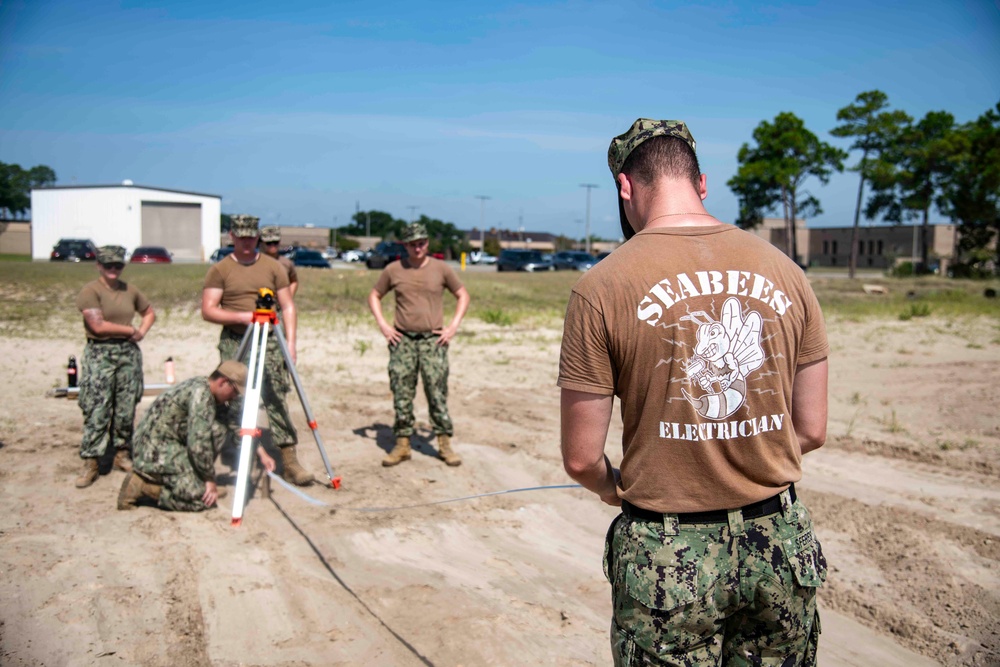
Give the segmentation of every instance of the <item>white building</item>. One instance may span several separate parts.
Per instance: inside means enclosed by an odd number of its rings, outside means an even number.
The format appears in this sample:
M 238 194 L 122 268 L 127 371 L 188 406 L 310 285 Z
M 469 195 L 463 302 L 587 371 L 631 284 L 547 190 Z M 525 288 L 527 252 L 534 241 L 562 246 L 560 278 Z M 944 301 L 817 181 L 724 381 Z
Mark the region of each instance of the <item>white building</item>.
M 31 253 L 34 260 L 48 259 L 53 246 L 62 238 L 79 238 L 92 240 L 96 246 L 121 244 L 130 252 L 139 246 L 163 246 L 173 253 L 176 261 L 206 261 L 219 246 L 220 230 L 221 196 L 134 185 L 128 180 L 120 185 L 72 186 L 33 189 L 31 194 L 32 235 Z

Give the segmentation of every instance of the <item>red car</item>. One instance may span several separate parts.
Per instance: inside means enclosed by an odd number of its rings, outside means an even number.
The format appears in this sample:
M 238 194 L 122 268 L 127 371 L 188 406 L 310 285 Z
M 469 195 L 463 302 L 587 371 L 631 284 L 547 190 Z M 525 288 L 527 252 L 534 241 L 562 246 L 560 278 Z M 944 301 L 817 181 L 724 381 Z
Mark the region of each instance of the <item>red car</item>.
M 135 249 L 131 256 L 130 263 L 137 263 L 146 264 L 153 263 L 172 263 L 172 256 L 165 248 L 156 246 L 143 246 Z

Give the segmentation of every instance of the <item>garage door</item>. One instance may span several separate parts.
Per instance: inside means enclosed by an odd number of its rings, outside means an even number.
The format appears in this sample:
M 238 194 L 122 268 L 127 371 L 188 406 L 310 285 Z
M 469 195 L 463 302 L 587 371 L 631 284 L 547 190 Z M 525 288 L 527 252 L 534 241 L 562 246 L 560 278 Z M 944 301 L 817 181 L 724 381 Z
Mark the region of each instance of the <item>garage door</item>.
M 201 240 L 201 204 L 143 201 L 141 209 L 142 223 L 142 245 L 163 246 L 173 253 L 175 260 L 204 261 Z

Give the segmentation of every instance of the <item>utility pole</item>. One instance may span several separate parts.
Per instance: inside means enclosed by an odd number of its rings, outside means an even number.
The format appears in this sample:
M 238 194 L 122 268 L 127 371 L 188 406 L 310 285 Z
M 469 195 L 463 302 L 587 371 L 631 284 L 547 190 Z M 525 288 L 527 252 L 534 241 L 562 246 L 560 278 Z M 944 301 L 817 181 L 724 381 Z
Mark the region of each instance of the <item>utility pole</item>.
M 480 195 L 474 196 L 481 201 L 481 221 L 480 226 L 481 238 L 480 253 L 485 253 L 485 202 L 491 198 L 490 196 Z
M 415 205 L 411 205 L 406 207 L 410 210 L 410 222 L 412 223 L 416 221 L 414 215 L 415 217 L 415 211 L 420 207 Z
M 587 192 L 586 201 L 586 213 L 585 236 L 585 248 L 587 253 L 591 255 L 591 237 L 590 228 L 591 190 L 599 186 L 595 184 L 581 184 L 580 187 L 586 188 Z
M 366 240 L 371 237 L 370 230 L 370 211 L 366 211 Z

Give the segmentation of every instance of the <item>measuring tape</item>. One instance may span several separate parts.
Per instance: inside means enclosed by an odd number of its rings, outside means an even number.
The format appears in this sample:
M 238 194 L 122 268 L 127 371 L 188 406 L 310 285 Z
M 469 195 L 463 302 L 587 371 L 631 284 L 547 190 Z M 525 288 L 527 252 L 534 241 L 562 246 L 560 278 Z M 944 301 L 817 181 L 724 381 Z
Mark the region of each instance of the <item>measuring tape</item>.
M 510 489 L 448 499 L 423 503 L 392 507 L 337 507 L 337 511 L 351 511 L 365 513 L 384 512 L 411 509 L 463 501 L 484 497 L 531 491 L 563 489 L 577 489 L 583 487 L 578 484 L 571 484 L 567 485 L 553 485 L 529 487 Z M 273 472 L 267 471 L 268 476 L 283 487 L 307 502 L 316 506 L 333 507 L 330 504 L 312 497 L 287 482 Z

